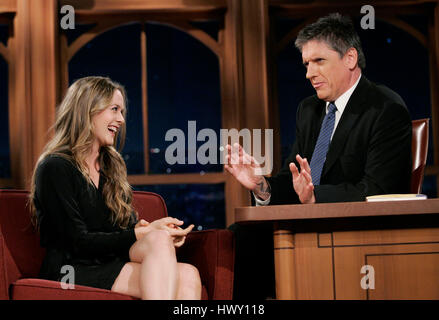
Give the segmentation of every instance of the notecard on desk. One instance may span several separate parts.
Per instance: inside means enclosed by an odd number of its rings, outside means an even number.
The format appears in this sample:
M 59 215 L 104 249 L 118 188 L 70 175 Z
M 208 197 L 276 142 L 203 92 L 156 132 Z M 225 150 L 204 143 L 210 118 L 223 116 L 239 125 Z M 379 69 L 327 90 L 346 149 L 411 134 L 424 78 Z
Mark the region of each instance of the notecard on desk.
M 366 197 L 366 201 L 368 202 L 389 201 L 394 201 L 415 200 L 423 200 L 427 199 L 427 196 L 423 194 L 387 194 L 383 195 L 378 195 Z

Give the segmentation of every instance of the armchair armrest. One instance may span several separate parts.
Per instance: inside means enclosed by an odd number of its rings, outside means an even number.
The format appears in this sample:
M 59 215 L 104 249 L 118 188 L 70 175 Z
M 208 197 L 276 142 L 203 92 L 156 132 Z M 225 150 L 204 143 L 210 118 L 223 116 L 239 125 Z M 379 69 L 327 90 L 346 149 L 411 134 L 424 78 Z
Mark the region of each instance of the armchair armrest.
M 233 296 L 234 261 L 235 257 L 234 242 L 234 236 L 232 231 L 228 230 L 212 229 L 214 230 L 199 231 L 193 232 L 188 235 L 184 245 L 177 250 L 178 261 L 189 263 L 195 266 L 199 271 L 202 283 L 206 286 L 209 300 L 231 300 Z
M 9 288 L 12 283 L 19 279 L 21 275 L 13 259 L 7 246 L 1 231 L 0 232 L 0 300 L 10 300 L 9 293 Z

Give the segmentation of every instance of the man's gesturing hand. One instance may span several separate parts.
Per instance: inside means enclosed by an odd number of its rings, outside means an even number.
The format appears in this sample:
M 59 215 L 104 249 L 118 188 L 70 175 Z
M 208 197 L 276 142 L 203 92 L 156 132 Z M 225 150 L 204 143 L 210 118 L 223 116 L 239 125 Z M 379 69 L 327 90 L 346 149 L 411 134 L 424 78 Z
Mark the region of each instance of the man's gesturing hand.
M 225 169 L 235 177 L 243 186 L 252 191 L 259 199 L 266 200 L 270 195 L 270 188 L 267 182 L 263 176 L 257 173 L 260 169 L 260 165 L 255 158 L 246 153 L 244 149 L 237 143 L 232 146 L 228 145 L 226 147 L 227 151 Z
M 296 159 L 300 166 L 301 170 L 299 171 L 294 162 L 290 163 L 289 167 L 292 174 L 292 180 L 295 191 L 299 197 L 301 203 L 315 203 L 314 188 L 312 181 L 311 174 L 311 170 L 306 158 L 302 159 L 300 155 L 296 155 Z
M 255 174 L 257 168 L 261 168 L 253 157 L 246 153 L 242 147 L 238 143 L 234 143 L 233 147 L 229 145 L 226 146 L 227 153 L 226 158 L 226 162 L 224 166 L 226 170 L 230 173 L 245 187 L 250 190 L 256 189 L 258 185 L 264 177 Z

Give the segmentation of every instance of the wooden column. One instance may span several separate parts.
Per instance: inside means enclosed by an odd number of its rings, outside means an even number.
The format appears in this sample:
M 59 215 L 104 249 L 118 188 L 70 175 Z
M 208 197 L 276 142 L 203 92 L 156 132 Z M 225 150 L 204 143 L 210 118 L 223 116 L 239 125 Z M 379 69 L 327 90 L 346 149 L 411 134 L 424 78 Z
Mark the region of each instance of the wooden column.
M 288 299 L 293 300 L 297 299 L 296 288 L 297 284 L 296 283 L 295 271 L 294 266 L 296 265 L 295 260 L 295 250 L 294 235 L 292 230 L 277 222 L 274 225 L 274 231 L 273 235 L 275 270 L 276 294 L 276 299 L 281 300 L 286 300 Z
M 58 56 L 59 49 L 58 44 L 58 11 L 57 0 L 41 0 L 28 2 L 31 8 L 30 24 L 31 30 L 30 46 L 31 50 L 31 77 L 32 123 L 32 157 L 33 163 L 35 163 L 45 145 L 50 137 L 49 129 L 54 124 L 56 107 L 58 100 L 58 89 L 60 85 L 58 70 L 59 61 Z
M 239 130 L 245 126 L 243 115 L 243 103 L 244 99 L 243 94 L 242 53 L 241 5 L 241 0 L 227 0 L 227 12 L 225 16 L 225 25 L 224 30 L 220 34 L 220 43 L 223 49 L 223 54 L 220 58 L 222 110 L 222 128 L 229 129 L 235 128 Z M 226 176 L 225 188 L 226 226 L 234 223 L 234 208 L 249 205 L 250 201 L 249 192 L 227 172 L 223 172 Z
M 222 72 L 223 121 L 223 128 L 250 129 L 260 129 L 264 130 L 273 127 L 269 112 L 270 99 L 269 90 L 269 71 L 267 66 L 268 28 L 268 0 L 243 1 L 229 0 L 225 21 L 225 29 L 223 37 L 224 55 L 220 63 Z M 229 175 L 226 182 L 226 220 L 228 225 L 234 221 L 233 212 L 234 207 L 250 205 L 250 192 L 242 187 L 234 178 Z M 264 155 L 265 146 L 264 142 L 264 131 L 262 131 L 262 144 L 261 149 Z
M 242 1 L 243 54 L 244 88 L 244 111 L 245 127 L 251 130 L 256 129 L 261 129 L 262 135 L 261 147 L 262 153 L 265 157 L 265 167 L 269 166 L 273 167 L 273 163 L 271 159 L 273 155 L 273 144 L 275 139 L 273 136 L 273 141 L 265 140 L 265 129 L 276 129 L 274 120 L 272 116 L 277 116 L 276 113 L 271 112 L 272 104 L 272 91 L 271 66 L 268 62 L 270 59 L 270 36 L 269 27 L 268 0 Z M 267 142 L 271 149 L 271 157 L 265 154 L 265 146 Z M 256 142 L 252 140 L 252 145 Z
M 28 189 L 34 165 L 49 137 L 48 132 L 54 121 L 55 109 L 58 98 L 57 94 L 59 82 L 57 78 L 58 73 L 57 42 L 58 26 L 57 0 L 38 0 L 34 1 L 22 0 L 17 0 L 17 12 L 14 22 L 14 33 L 10 40 L 10 44 L 13 52 L 13 58 L 10 64 L 10 108 L 9 113 L 10 133 L 11 170 L 14 187 Z
M 252 129 L 257 128 L 264 129 L 269 127 L 268 116 L 268 85 L 267 62 L 267 45 L 268 23 L 268 1 L 264 0 L 255 0 L 253 1 L 242 1 L 242 8 L 243 45 L 244 87 L 244 100 L 245 124 L 247 128 Z
M 12 58 L 9 67 L 9 123 L 11 172 L 14 188 L 24 188 L 27 180 L 32 169 L 31 116 L 31 105 L 30 90 L 31 86 L 30 73 L 31 66 L 30 65 L 31 55 L 29 50 L 30 36 L 30 9 L 26 0 L 17 0 L 17 12 L 14 21 L 13 27 L 14 31 L 9 41 L 8 47 L 12 50 Z

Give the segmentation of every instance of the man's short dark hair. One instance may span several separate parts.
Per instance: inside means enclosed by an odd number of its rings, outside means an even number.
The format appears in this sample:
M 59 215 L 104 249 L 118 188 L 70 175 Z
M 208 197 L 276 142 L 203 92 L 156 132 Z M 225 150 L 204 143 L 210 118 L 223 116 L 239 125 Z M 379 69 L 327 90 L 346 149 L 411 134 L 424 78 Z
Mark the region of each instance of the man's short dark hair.
M 295 45 L 301 52 L 303 47 L 308 41 L 315 40 L 324 41 L 334 50 L 339 53 L 340 57 L 343 57 L 350 48 L 356 48 L 358 55 L 358 66 L 362 69 L 364 69 L 366 65 L 365 58 L 361 45 L 360 39 L 355 29 L 352 21 L 349 17 L 343 16 L 338 13 L 333 13 L 329 15 L 321 18 L 314 23 L 308 25 L 300 31 L 295 42 Z

